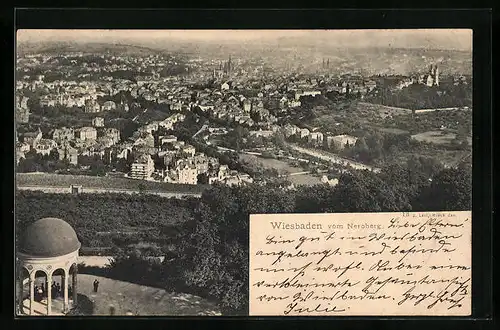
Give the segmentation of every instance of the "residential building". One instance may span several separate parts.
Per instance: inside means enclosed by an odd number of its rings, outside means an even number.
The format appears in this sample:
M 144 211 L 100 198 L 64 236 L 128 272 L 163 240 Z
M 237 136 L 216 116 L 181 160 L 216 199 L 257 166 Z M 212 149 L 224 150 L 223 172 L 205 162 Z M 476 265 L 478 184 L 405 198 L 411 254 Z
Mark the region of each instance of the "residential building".
M 113 101 L 107 101 L 103 103 L 102 107 L 102 111 L 106 111 L 115 110 L 116 108 L 116 103 Z
M 80 140 L 84 141 L 89 140 L 96 140 L 97 138 L 97 130 L 93 127 L 83 127 L 79 129 L 79 136 Z
M 16 150 L 16 164 L 19 165 L 20 161 L 20 160 L 25 159 L 25 154 L 24 152 L 20 150 Z
M 54 130 L 52 136 L 53 139 L 57 142 L 67 141 L 71 141 L 75 139 L 75 132 L 73 128 L 62 127 Z
M 30 113 L 29 108 L 27 103 L 29 99 L 28 97 L 23 96 L 22 98 L 18 96 L 16 98 L 16 122 L 19 123 L 28 123 L 29 121 Z
M 372 80 L 365 82 L 365 87 L 366 87 L 368 92 L 370 92 L 374 89 L 376 88 L 376 82 Z
M 175 111 L 181 111 L 182 109 L 182 103 L 180 102 L 174 102 L 170 104 L 170 110 Z
M 54 140 L 48 139 L 41 139 L 35 146 L 35 151 L 39 154 L 46 156 L 48 156 L 51 152 L 53 150 L 57 148 L 57 144 Z
M 247 113 L 249 113 L 251 110 L 252 104 L 250 100 L 246 99 L 243 102 L 243 110 Z
M 16 145 L 16 149 L 24 153 L 30 151 L 31 147 L 29 144 L 20 142 L 18 141 Z
M 30 145 L 29 145 L 25 143 L 17 142 L 16 147 L 16 161 L 18 165 L 21 159 L 25 159 L 25 153 L 29 151 L 31 149 Z
M 312 96 L 314 97 L 318 95 L 321 95 L 321 91 L 312 90 L 310 91 L 296 91 L 295 95 L 295 99 L 296 101 L 300 100 L 300 97 L 305 96 Z
M 120 142 L 120 137 L 121 135 L 120 130 L 119 130 L 115 128 L 105 128 L 103 132 L 105 137 L 109 138 L 112 142 L 112 144 L 116 144 L 116 143 Z
M 71 164 L 76 165 L 78 164 L 78 153 L 77 149 L 74 148 L 66 144 L 67 145 L 65 145 L 58 149 L 59 157 L 60 160 L 66 160 L 70 162 Z
M 104 118 L 100 117 L 95 117 L 92 121 L 92 125 L 95 127 L 104 127 Z
M 327 176 L 328 175 L 323 175 L 321 179 L 321 182 L 325 184 L 327 184 L 331 186 L 336 186 L 339 182 L 340 181 L 336 178 L 329 179 Z
M 39 131 L 33 132 L 27 132 L 22 135 L 23 139 L 23 142 L 28 144 L 33 148 L 35 147 L 38 142 L 42 139 L 42 133 L 40 129 L 37 130 Z
M 143 133 L 135 140 L 134 145 L 135 146 L 143 146 L 147 147 L 154 148 L 155 144 L 154 137 L 151 133 Z
M 16 122 L 19 123 L 28 123 L 29 121 L 30 113 L 29 109 L 18 108 L 16 112 Z
M 160 146 L 166 143 L 170 143 L 175 142 L 177 141 L 177 137 L 173 135 L 168 135 L 164 136 L 160 136 L 159 138 Z
M 239 173 L 236 171 L 230 171 L 230 173 L 221 181 L 225 184 L 231 186 L 236 186 L 241 185 L 247 183 L 251 183 L 254 181 L 253 180 L 248 174 L 244 173 Z
M 356 143 L 357 139 L 357 137 L 355 137 L 347 135 L 339 135 L 335 136 L 331 137 L 332 138 L 326 141 L 330 142 L 330 141 L 339 149 L 343 149 L 347 146 L 352 146 Z
M 173 149 L 181 151 L 185 144 L 185 142 L 183 141 L 174 141 L 176 142 L 171 142 L 170 144 L 173 148 Z
M 287 138 L 296 134 L 298 133 L 296 132 L 300 132 L 300 128 L 295 125 L 289 124 L 289 123 L 284 126 L 283 132 L 286 138 Z
M 128 159 L 129 155 L 132 153 L 132 149 L 129 147 L 123 147 L 117 152 L 116 157 L 120 159 Z
M 311 132 L 308 137 L 309 144 L 310 143 L 317 145 L 321 145 L 323 143 L 323 139 L 324 139 L 323 133 L 319 132 Z
M 182 152 L 190 157 L 194 157 L 196 150 L 194 146 L 190 145 L 186 145 L 182 147 Z
M 154 171 L 154 162 L 151 156 L 147 154 L 143 154 L 137 158 L 131 166 L 131 173 L 130 175 L 132 178 L 145 180 L 151 177 L 151 176 Z
M 301 130 L 300 128 L 299 135 L 301 139 L 309 136 L 310 132 L 309 129 L 306 128 L 302 128 Z
M 181 166 L 177 169 L 178 177 L 178 183 L 183 184 L 197 184 L 197 181 L 198 171 L 195 165 L 189 164 L 190 165 L 186 164 L 182 166 Z
M 274 135 L 274 131 L 270 130 L 263 130 L 261 129 L 257 131 L 249 131 L 249 135 L 252 136 L 268 138 Z
M 229 173 L 229 169 L 227 165 L 220 165 L 219 168 L 217 175 L 217 179 L 220 181 L 224 180 Z
M 99 104 L 93 99 L 87 99 L 89 100 L 85 101 L 85 112 L 88 113 L 96 113 L 101 111 L 101 108 Z

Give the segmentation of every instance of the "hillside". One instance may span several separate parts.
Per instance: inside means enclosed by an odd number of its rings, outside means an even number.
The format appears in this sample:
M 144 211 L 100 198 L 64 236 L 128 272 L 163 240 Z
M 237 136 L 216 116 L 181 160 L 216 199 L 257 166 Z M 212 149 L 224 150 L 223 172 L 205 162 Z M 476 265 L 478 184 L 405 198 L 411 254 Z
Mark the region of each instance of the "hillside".
M 146 56 L 166 53 L 164 51 L 147 47 L 134 45 L 120 44 L 96 43 L 59 42 L 44 42 L 38 43 L 26 42 L 17 44 L 17 51 L 19 56 L 38 53 L 52 54 L 71 53 L 106 53 L 114 55 L 137 55 Z
M 204 57 L 215 59 L 227 58 L 228 54 L 239 59 L 264 58 L 266 63 L 271 65 L 282 66 L 287 62 L 302 66 L 302 72 L 317 72 L 321 67 L 322 59 L 330 59 L 331 73 L 357 72 L 366 75 L 386 74 L 391 75 L 403 75 L 426 72 L 430 64 L 439 64 L 442 75 L 455 74 L 472 75 L 472 54 L 468 51 L 415 48 L 365 47 L 346 48 L 335 44 L 324 44 L 320 45 L 302 40 L 293 43 L 289 41 L 276 43 L 266 42 L 247 43 L 227 42 L 215 42 L 201 41 L 197 42 L 176 40 L 174 41 L 153 43 L 144 41 L 133 45 L 122 44 L 64 42 L 44 42 L 38 43 L 28 42 L 18 43 L 18 55 L 41 52 L 51 54 L 78 52 L 89 53 L 108 53 L 114 55 L 135 55 L 144 56 L 170 53 L 174 52 L 178 54 L 204 54 Z

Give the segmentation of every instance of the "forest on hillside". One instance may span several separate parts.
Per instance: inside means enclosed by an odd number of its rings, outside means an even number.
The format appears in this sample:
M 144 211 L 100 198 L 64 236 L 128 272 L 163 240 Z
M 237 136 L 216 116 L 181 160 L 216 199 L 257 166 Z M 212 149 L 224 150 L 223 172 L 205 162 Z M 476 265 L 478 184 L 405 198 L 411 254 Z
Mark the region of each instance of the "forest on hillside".
M 378 94 L 372 95 L 366 98 L 366 101 L 377 104 L 396 107 L 412 109 L 412 110 L 457 107 L 472 107 L 472 84 L 461 84 L 455 85 L 448 83 L 443 84 L 438 87 L 431 87 L 421 84 L 413 84 L 400 90 L 393 90 L 389 88 L 382 88 Z

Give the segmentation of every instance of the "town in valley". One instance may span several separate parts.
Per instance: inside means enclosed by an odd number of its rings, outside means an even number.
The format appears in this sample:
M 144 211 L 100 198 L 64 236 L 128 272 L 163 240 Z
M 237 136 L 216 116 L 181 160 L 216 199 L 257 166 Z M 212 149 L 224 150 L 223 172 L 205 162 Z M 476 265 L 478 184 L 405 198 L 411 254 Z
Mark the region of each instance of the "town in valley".
M 33 315 L 248 315 L 248 285 L 249 217 L 256 214 L 397 212 L 404 217 L 413 217 L 412 212 L 466 211 L 471 209 L 472 142 L 472 35 L 470 30 L 302 30 L 202 30 L 149 31 L 93 30 L 18 30 L 17 37 L 15 104 L 15 216 L 19 269 L 18 314 Z M 357 223 L 328 225 L 331 230 L 380 229 L 380 223 L 369 223 L 360 217 Z M 292 226 L 279 222 L 272 223 L 276 228 L 305 230 L 319 225 L 305 221 Z M 73 287 L 68 287 L 68 275 L 73 276 Z M 50 260 L 49 268 L 36 268 Z M 47 282 L 56 277 L 53 288 Z
M 222 56 L 215 46 L 203 51 L 187 50 L 169 51 L 136 46 L 96 44 L 87 46 L 76 43 L 42 47 L 24 52 L 21 43 L 17 63 L 16 108 L 17 130 L 16 135 L 17 173 L 36 172 L 122 178 L 183 185 L 240 185 L 254 182 L 261 184 L 282 179 L 292 187 L 297 185 L 336 184 L 339 173 L 356 169 L 376 171 L 390 162 L 406 163 L 419 155 L 445 166 L 454 166 L 471 156 L 472 93 L 470 63 L 453 63 L 467 57 L 456 51 L 401 49 L 390 49 L 388 53 L 370 60 L 357 53 L 331 56 L 328 49 L 313 56 L 299 49 L 285 55 L 282 49 L 244 51 L 232 48 Z M 37 186 L 34 178 L 20 176 L 19 185 Z M 416 62 L 405 72 L 406 61 Z M 370 70 L 371 61 L 380 69 Z

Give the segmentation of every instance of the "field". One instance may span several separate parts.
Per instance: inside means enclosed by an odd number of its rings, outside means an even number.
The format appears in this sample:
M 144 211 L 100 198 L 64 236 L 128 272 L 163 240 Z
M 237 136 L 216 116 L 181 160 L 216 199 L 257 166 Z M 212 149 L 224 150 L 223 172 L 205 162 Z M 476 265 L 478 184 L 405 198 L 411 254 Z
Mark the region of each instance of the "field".
M 451 144 L 456 135 L 456 134 L 448 132 L 436 131 L 428 131 L 426 132 L 413 135 L 412 134 L 412 138 L 416 140 L 421 142 L 425 142 L 437 144 Z
M 348 104 L 342 104 L 326 110 L 318 110 L 318 106 L 314 111 L 315 117 L 310 124 L 315 127 L 320 127 L 327 131 L 334 132 L 334 134 L 343 134 L 356 128 L 356 124 L 360 124 L 365 127 L 371 127 L 376 129 L 380 126 L 385 126 L 385 118 L 411 115 L 411 110 L 404 108 L 390 107 L 382 105 L 363 102 L 352 102 Z
M 445 166 L 456 166 L 460 161 L 460 160 L 465 158 L 472 153 L 471 151 L 463 150 L 441 150 L 437 151 L 432 149 L 427 151 L 420 151 L 417 156 L 421 156 L 425 158 L 435 158 Z M 411 157 L 417 155 L 413 152 L 409 151 L 401 151 L 394 157 L 393 161 L 400 164 L 406 164 Z M 380 164 L 382 167 L 383 163 Z
M 178 192 L 201 193 L 209 186 L 201 185 L 187 185 L 137 180 L 125 178 L 72 175 L 53 174 L 43 173 L 16 173 L 16 186 L 33 186 L 56 187 L 61 187 L 68 188 L 72 185 L 82 185 L 84 189 L 89 188 L 116 189 L 123 189 L 140 191 L 141 190 L 161 192 Z
M 361 102 L 357 103 L 356 109 L 362 113 L 367 114 L 374 113 L 378 113 L 379 116 L 383 118 L 390 116 L 404 115 L 411 114 L 411 110 L 404 108 L 392 107 L 376 104 Z
M 292 166 L 285 162 L 277 159 L 273 159 L 263 158 L 253 155 L 244 154 L 240 154 L 240 159 L 250 163 L 257 163 L 261 165 L 266 168 L 272 168 L 276 169 L 280 172 L 283 172 L 288 174 L 300 172 L 305 171 L 301 168 Z M 288 176 L 287 180 L 296 185 L 313 185 L 321 183 L 320 179 L 310 174 L 300 174 L 302 175 Z
M 263 158 L 254 155 L 244 154 L 240 154 L 240 159 L 247 162 L 252 163 L 256 162 L 267 168 L 274 168 L 280 171 L 289 173 L 302 172 L 303 169 L 296 167 L 291 166 L 285 162 L 277 159 Z
M 410 133 L 408 131 L 396 128 L 385 127 L 383 128 L 378 128 L 379 131 L 383 133 L 395 134 L 396 135 L 406 134 Z

